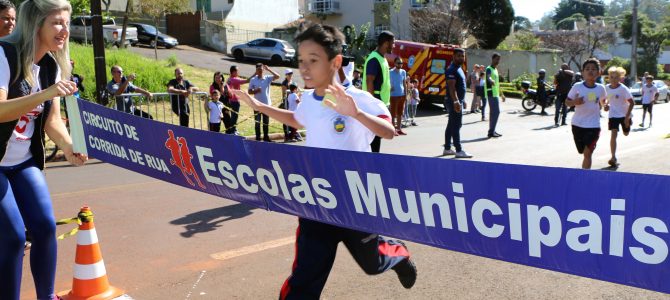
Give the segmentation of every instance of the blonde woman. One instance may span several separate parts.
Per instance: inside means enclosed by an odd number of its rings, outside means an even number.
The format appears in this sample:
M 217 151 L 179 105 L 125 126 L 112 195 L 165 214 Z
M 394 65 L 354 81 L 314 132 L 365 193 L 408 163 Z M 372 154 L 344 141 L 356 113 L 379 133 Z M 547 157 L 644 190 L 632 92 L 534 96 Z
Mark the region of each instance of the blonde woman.
M 55 233 L 55 223 L 51 200 L 43 173 L 44 163 L 44 147 L 43 142 L 45 133 L 63 150 L 67 160 L 74 165 L 82 165 L 88 158 L 84 155 L 73 152 L 72 141 L 61 119 L 59 98 L 73 94 L 77 89 L 75 83 L 68 80 L 71 72 L 68 51 L 69 25 L 71 6 L 67 0 L 32 0 L 21 3 L 16 30 L 0 41 L 0 161 L 0 250 L 0 299 L 19 299 L 26 228 L 32 235 L 31 269 L 35 285 L 37 299 L 57 299 L 54 292 L 57 252 Z

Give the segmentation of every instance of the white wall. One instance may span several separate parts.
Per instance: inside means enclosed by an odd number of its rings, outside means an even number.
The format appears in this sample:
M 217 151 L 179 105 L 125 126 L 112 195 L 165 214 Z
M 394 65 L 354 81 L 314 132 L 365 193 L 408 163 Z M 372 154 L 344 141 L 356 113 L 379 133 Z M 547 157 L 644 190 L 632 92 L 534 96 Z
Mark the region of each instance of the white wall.
M 236 0 L 226 19 L 226 22 L 245 29 L 263 31 L 270 31 L 274 28 L 299 19 L 299 7 L 298 0 Z

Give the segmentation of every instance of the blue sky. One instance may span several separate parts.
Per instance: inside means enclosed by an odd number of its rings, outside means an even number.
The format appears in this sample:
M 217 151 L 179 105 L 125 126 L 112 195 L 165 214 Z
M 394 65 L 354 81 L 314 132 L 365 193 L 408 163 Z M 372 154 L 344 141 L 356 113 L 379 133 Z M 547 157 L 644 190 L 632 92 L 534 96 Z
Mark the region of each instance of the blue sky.
M 544 14 L 548 12 L 553 10 L 558 4 L 561 0 L 510 0 L 515 10 L 515 16 L 524 16 L 533 21 L 539 20 Z M 605 3 L 609 3 L 611 0 L 606 0 Z

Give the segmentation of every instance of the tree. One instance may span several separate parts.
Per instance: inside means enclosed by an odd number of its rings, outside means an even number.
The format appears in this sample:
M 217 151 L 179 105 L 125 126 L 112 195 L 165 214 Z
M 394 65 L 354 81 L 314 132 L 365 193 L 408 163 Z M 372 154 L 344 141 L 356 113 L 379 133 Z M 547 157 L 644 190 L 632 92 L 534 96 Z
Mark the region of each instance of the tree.
M 144 14 L 153 18 L 155 27 L 158 31 L 158 24 L 160 19 L 165 16 L 169 13 L 182 13 L 190 11 L 189 6 L 191 1 L 187 0 L 143 0 L 138 4 L 139 12 Z M 158 60 L 157 51 L 157 41 L 158 35 L 155 36 L 154 45 L 155 59 Z
M 559 24 L 559 22 L 574 15 L 574 14 L 579 13 L 587 20 L 594 16 L 604 16 L 605 12 L 605 5 L 603 0 L 594 0 L 590 1 L 582 0 L 577 1 L 575 0 L 562 0 L 555 9 L 552 19 L 557 25 L 556 29 L 572 30 L 574 26 L 566 22 Z
M 90 9 L 90 0 L 71 0 L 70 3 L 72 7 L 72 14 L 74 15 L 83 14 L 85 11 L 87 13 Z
M 441 1 L 429 9 L 418 9 L 410 11 L 410 26 L 413 40 L 420 42 L 432 44 L 438 43 L 457 44 L 462 44 L 466 38 L 467 33 L 466 26 L 451 8 L 451 4 L 446 1 Z
M 460 1 L 459 6 L 459 11 L 461 19 L 466 23 L 470 33 L 476 37 L 481 48 L 486 49 L 495 49 L 510 33 L 514 19 L 514 11 L 509 0 L 469 0 L 467 1 Z
M 655 22 L 664 22 L 664 17 L 670 14 L 670 0 L 640 0 L 639 2 L 638 9 L 639 13 L 645 14 L 651 20 Z M 631 11 L 633 5 L 632 0 L 612 0 L 607 7 L 607 15 L 614 17 L 623 15 L 626 13 Z
M 651 21 L 645 14 L 638 14 L 638 41 L 639 45 L 643 50 L 642 54 L 638 62 L 638 73 L 641 73 L 645 70 L 656 76 L 657 71 L 656 67 L 661 48 L 666 39 L 670 38 L 670 25 L 661 26 L 656 23 Z M 621 29 L 621 36 L 625 39 L 630 39 L 632 36 L 632 15 L 629 13 L 624 16 L 624 18 Z
M 517 47 L 522 50 L 528 50 L 526 51 L 536 50 L 539 44 L 540 44 L 540 40 L 533 33 L 529 32 L 517 32 L 519 33 L 515 33 L 515 35 L 517 42 Z
M 552 18 L 554 13 L 550 12 L 546 12 L 541 19 L 536 22 L 536 23 L 540 30 L 551 30 L 555 28 L 555 24 Z
M 370 27 L 370 22 L 362 25 L 357 28 L 353 24 L 344 27 L 342 31 L 345 37 L 345 41 L 348 47 L 346 54 L 355 58 L 354 65 L 363 65 L 366 58 L 370 52 L 370 48 L 368 44 L 367 35 L 369 31 Z
M 532 27 L 532 25 L 530 21 L 527 17 L 520 16 L 516 16 L 514 19 L 514 30 L 515 32 L 523 30 L 529 31 Z
M 582 68 L 580 62 L 583 56 L 588 50 L 588 45 L 585 41 L 581 32 L 573 31 L 557 31 L 548 35 L 543 38 L 544 45 L 551 48 L 562 50 L 564 54 L 568 56 L 568 60 L 566 62 L 562 56 L 563 63 L 574 64 L 578 70 Z
M 596 49 L 603 49 L 610 45 L 615 44 L 617 36 L 617 32 L 614 26 L 608 26 L 602 18 L 591 20 L 593 21 L 587 29 L 587 43 L 589 56 L 593 57 Z

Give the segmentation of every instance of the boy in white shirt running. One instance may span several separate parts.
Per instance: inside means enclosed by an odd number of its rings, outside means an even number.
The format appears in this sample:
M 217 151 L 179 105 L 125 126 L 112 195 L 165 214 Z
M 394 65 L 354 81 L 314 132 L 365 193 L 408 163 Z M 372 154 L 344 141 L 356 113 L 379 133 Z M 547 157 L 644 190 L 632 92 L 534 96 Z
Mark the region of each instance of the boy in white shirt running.
M 604 106 L 607 94 L 604 86 L 595 82 L 600 73 L 600 65 L 598 60 L 592 58 L 586 60 L 583 64 L 583 74 L 584 81 L 575 84 L 571 89 L 566 100 L 566 104 L 570 107 L 575 107 L 575 112 L 572 118 L 572 130 L 575 144 L 578 151 L 583 156 L 582 169 L 590 169 L 592 164 L 592 155 L 599 137 L 600 131 L 600 108 L 601 104 Z
M 616 167 L 618 164 L 616 156 L 618 129 L 620 126 L 625 136 L 629 135 L 631 124 L 631 114 L 634 104 L 630 90 L 620 82 L 625 78 L 626 71 L 621 67 L 611 67 L 608 71 L 610 83 L 606 86 L 607 100 L 605 101 L 604 110 L 609 112 L 609 118 L 608 127 L 611 132 L 610 146 L 611 150 L 611 158 L 607 163 L 612 167 Z
M 642 99 L 641 100 L 643 108 L 643 112 L 642 121 L 639 125 L 640 127 L 644 127 L 644 121 L 647 111 L 649 114 L 649 127 L 653 126 L 652 125 L 652 109 L 654 104 L 658 97 L 658 90 L 653 83 L 653 75 L 648 75 L 645 77 L 646 83 L 642 85 L 641 90 L 641 94 Z
M 314 24 L 296 37 L 299 47 L 299 69 L 306 86 L 315 87 L 315 90 L 307 90 L 303 92 L 300 103 L 294 112 L 273 107 L 262 103 L 243 91 L 234 91 L 242 101 L 255 110 L 268 115 L 281 122 L 295 128 L 306 128 L 308 132 L 306 146 L 354 151 L 371 152 L 370 144 L 375 136 L 392 139 L 395 132 L 388 109 L 368 92 L 351 87 L 345 88 L 334 80 L 335 74 L 340 70 L 342 63 L 342 45 L 345 37 L 337 28 L 328 25 Z M 416 280 L 416 269 L 404 244 L 398 240 L 386 238 L 378 235 L 322 223 L 304 218 L 300 218 L 296 243 L 296 253 L 291 276 L 284 282 L 279 299 L 319 299 L 335 259 L 338 243 L 343 242 L 358 264 L 368 274 L 378 274 L 392 269 L 396 272 L 401 283 L 407 289 L 411 288 Z

